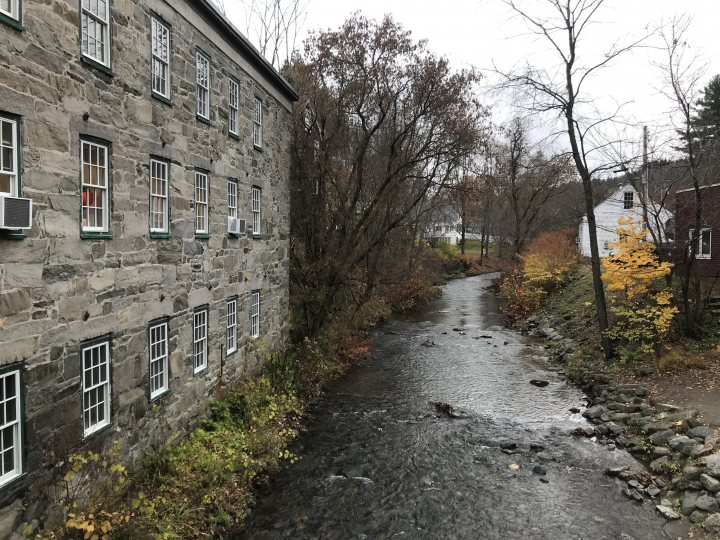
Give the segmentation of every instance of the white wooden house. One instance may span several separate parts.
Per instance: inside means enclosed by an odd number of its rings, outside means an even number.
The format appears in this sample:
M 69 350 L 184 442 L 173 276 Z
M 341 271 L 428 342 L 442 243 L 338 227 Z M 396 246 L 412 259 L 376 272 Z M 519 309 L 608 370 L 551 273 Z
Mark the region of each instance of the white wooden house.
M 601 258 L 611 255 L 616 251 L 610 247 L 619 240 L 616 231 L 620 218 L 627 217 L 631 218 L 637 223 L 643 223 L 643 210 L 639 194 L 631 184 L 625 184 L 604 201 L 595 207 L 595 214 L 599 253 Z M 657 215 L 660 226 L 656 224 L 656 220 L 650 217 L 650 226 L 662 244 L 668 242 L 667 228 L 672 226 L 673 213 L 664 208 L 660 208 L 651 199 L 649 211 L 652 216 Z M 578 244 L 582 256 L 591 257 L 589 230 L 586 216 L 584 216 L 579 227 Z M 652 240 L 652 234 L 648 233 L 648 240 Z

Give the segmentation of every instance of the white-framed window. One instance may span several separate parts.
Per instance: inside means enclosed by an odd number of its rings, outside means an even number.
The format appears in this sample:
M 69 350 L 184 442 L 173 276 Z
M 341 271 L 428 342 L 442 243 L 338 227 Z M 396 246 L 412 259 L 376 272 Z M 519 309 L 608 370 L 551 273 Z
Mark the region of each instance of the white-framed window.
M 82 213 L 81 230 L 85 232 L 109 232 L 109 174 L 108 167 L 109 145 L 81 140 L 81 195 Z
M 237 349 L 237 298 L 229 298 L 226 303 L 226 354 L 234 353 Z
M 165 161 L 155 159 L 151 159 L 150 164 L 150 233 L 169 233 L 169 163 Z
M 0 14 L 5 16 L 16 21 L 20 22 L 20 4 L 21 0 L 0 0 Z
M 22 474 L 22 451 L 23 453 L 21 394 L 22 382 L 20 370 L 8 371 L 0 375 L 0 486 L 5 485 Z
M 605 250 L 609 250 L 610 248 L 610 244 L 608 240 L 604 240 L 603 243 L 603 249 Z
M 260 291 L 255 291 L 251 293 L 250 306 L 250 333 L 251 337 L 255 338 L 259 337 L 260 333 Z
M 195 234 L 209 234 L 209 183 L 207 173 L 199 171 L 195 171 L 195 197 L 194 201 L 195 207 Z
M 709 228 L 702 228 L 697 238 L 696 255 L 695 253 L 696 259 L 711 259 L 712 255 L 712 230 Z M 692 242 L 695 235 L 695 230 L 690 228 L 689 234 L 690 242 Z
M 208 311 L 206 307 L 195 311 L 193 315 L 193 373 L 196 374 L 206 369 L 207 365 L 208 343 L 207 345 L 208 333 Z
M 164 394 L 169 390 L 168 355 L 168 324 L 165 320 L 161 322 L 152 323 L 149 328 L 149 373 L 150 395 L 151 400 Z
M 210 62 L 208 58 L 199 51 L 196 51 L 196 71 L 197 115 L 205 119 L 209 120 L 210 112 Z
M 252 216 L 253 236 L 261 236 L 261 188 L 254 186 L 251 189 L 251 208 Z
M 169 28 L 157 18 L 151 17 L 151 48 L 152 60 L 151 64 L 152 88 L 152 92 L 164 98 L 169 100 L 171 92 L 170 77 L 170 33 Z
M 81 0 L 81 49 L 83 55 L 107 67 L 110 67 L 110 9 L 109 0 Z
M 634 206 L 634 193 L 632 192 L 625 192 L 623 201 L 624 205 L 624 209 L 632 209 Z
M 86 437 L 110 424 L 111 420 L 110 354 L 110 344 L 108 340 L 83 346 L 81 350 L 82 368 L 82 396 L 84 437 Z
M 238 217 L 237 206 L 238 186 L 238 182 L 235 180 L 228 180 L 227 187 L 227 197 L 228 213 L 228 217 L 236 218 Z
M 262 148 L 263 138 L 263 118 L 262 101 L 256 97 L 254 103 L 253 126 L 253 145 L 258 148 Z
M 18 160 L 19 148 L 18 123 L 15 119 L 3 116 L 0 116 L 0 194 L 12 196 L 18 196 Z
M 239 135 L 239 86 L 237 81 L 233 78 L 229 77 L 229 130 L 230 134 Z

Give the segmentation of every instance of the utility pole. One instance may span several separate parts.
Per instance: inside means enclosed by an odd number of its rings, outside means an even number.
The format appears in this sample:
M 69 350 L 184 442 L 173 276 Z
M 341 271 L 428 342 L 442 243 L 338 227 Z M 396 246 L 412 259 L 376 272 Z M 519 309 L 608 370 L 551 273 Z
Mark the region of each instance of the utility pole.
M 647 126 L 643 126 L 643 176 L 642 180 L 643 188 L 643 210 L 645 226 L 649 229 L 650 225 L 648 217 L 649 191 L 649 171 L 648 148 L 648 130 Z

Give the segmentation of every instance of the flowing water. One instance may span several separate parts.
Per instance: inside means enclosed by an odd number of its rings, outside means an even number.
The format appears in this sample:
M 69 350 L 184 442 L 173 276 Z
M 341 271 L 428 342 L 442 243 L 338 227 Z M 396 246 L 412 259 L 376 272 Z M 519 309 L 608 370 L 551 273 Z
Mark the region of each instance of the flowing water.
M 557 374 L 558 366 L 548 361 L 541 344 L 502 327 L 493 293 L 489 292 L 490 275 L 453 281 L 444 287 L 442 298 L 419 311 L 389 323 L 374 334 L 373 357 L 331 387 L 294 449 L 303 459 L 285 468 L 258 499 L 257 506 L 236 538 L 251 539 L 417 539 L 648 539 L 677 538 L 683 531 L 678 523 L 665 524 L 649 502 L 637 504 L 622 496 L 620 482 L 602 474 L 606 467 L 625 465 L 642 468 L 627 452 L 611 451 L 596 442 L 570 435 L 574 427 L 587 425 L 581 415 L 570 413 L 569 408 L 584 406 L 583 394 Z M 436 411 L 433 402 L 449 402 L 461 415 L 454 420 Z M 542 388 L 528 384 L 533 378 L 550 382 Z M 500 447 L 516 443 L 514 454 Z

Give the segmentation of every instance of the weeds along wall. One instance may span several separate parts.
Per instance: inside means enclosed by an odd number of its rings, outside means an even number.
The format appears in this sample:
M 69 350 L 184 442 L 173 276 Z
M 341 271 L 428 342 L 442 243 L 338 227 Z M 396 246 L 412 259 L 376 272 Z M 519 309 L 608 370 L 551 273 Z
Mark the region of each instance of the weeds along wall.
M 0 537 L 45 511 L 45 489 L 58 477 L 59 465 L 73 449 L 106 447 L 117 439 L 128 462 L 173 438 L 203 413 L 222 379 L 226 386 L 253 370 L 264 350 L 283 349 L 288 333 L 288 240 L 290 111 L 297 94 L 206 0 L 131 0 L 83 3 L 73 0 L 46 2 L 11 0 L 10 14 L 0 14 L 0 129 L 4 166 L 0 174 L 0 195 L 32 199 L 32 226 L 24 230 L 0 229 L 0 401 L 4 401 L 0 424 L 4 439 L 0 443 Z M 247 220 L 247 232 L 228 235 L 228 215 Z

